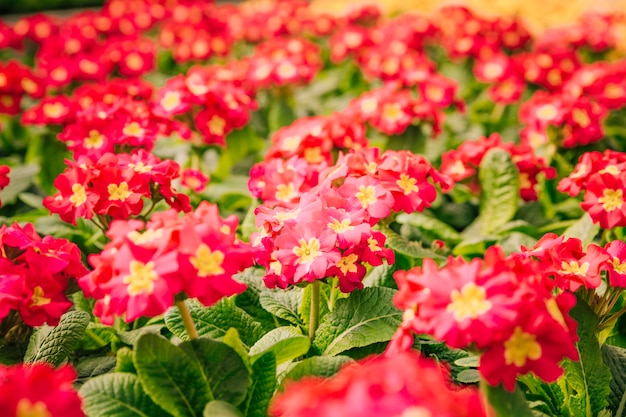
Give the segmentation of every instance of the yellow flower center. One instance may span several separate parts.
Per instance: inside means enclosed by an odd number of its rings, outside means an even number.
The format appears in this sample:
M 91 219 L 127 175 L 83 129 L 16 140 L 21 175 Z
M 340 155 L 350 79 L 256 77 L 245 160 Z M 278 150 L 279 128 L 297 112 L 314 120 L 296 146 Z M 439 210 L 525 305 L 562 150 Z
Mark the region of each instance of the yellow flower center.
M 404 410 L 400 417 L 433 417 L 433 415 L 427 408 L 419 406 L 410 406 L 410 407 Z
M 437 103 L 442 101 L 445 95 L 443 88 L 437 86 L 431 85 L 430 85 L 426 87 L 425 92 L 426 99 L 432 102 Z
M 447 312 L 452 313 L 454 318 L 458 322 L 460 322 L 467 318 L 475 319 L 490 310 L 492 306 L 492 303 L 486 299 L 486 293 L 485 289 L 471 282 L 464 285 L 460 291 L 454 289 L 451 293 L 450 297 L 452 302 L 446 308 Z
M 148 173 L 152 170 L 153 166 L 151 165 L 147 165 L 143 162 L 139 162 L 136 164 L 132 163 L 128 165 L 130 169 L 131 168 L 134 171 L 138 173 Z
M 513 364 L 518 367 L 523 367 L 526 363 L 528 359 L 535 360 L 539 359 L 542 354 L 542 350 L 534 335 L 524 332 L 518 325 L 509 339 L 504 343 L 505 351 L 504 353 L 506 366 Z
M 361 111 L 364 113 L 369 113 L 373 112 L 377 109 L 378 105 L 378 101 L 374 98 L 369 98 L 361 101 Z
M 611 175 L 616 176 L 620 174 L 620 172 L 619 168 L 615 165 L 608 165 L 603 169 L 599 171 L 599 174 L 602 174 L 607 173 Z
M 376 252 L 381 250 L 381 248 L 382 247 L 378 246 L 378 242 L 375 238 L 370 236 L 367 241 L 369 250 L 373 252 Z
M 282 147 L 283 150 L 288 151 L 294 151 L 297 149 L 301 142 L 301 137 L 297 136 L 289 136 L 283 140 Z
M 42 287 L 40 286 L 36 286 L 33 290 L 33 294 L 31 298 L 31 302 L 30 307 L 37 306 L 43 306 L 48 304 L 52 301 L 50 300 L 52 299 L 44 297 L 44 291 Z
M 137 231 L 133 231 L 128 233 L 127 237 L 135 244 L 140 245 L 151 242 L 161 237 L 163 233 L 162 229 L 148 229 L 144 231 L 146 232 L 141 233 Z
M 301 211 L 301 209 L 299 208 L 294 210 L 285 212 L 281 212 L 274 214 L 274 218 L 280 222 L 284 222 L 284 221 L 293 219 L 297 218 L 297 217 Z
M 180 93 L 173 91 L 169 91 L 165 93 L 165 94 L 160 103 L 164 110 L 169 112 L 173 110 L 181 104 Z
M 144 135 L 144 130 L 140 125 L 138 122 L 134 121 L 124 126 L 123 130 L 123 134 L 127 136 L 140 137 Z
M 390 122 L 395 122 L 399 120 L 404 114 L 404 113 L 399 104 L 395 103 L 386 103 L 383 107 L 382 113 L 382 117 Z
M 118 200 L 120 201 L 124 201 L 133 193 L 129 189 L 128 183 L 124 181 L 119 184 L 109 184 L 107 188 L 109 195 L 109 200 L 114 201 Z
M 44 402 L 40 401 L 33 403 L 27 398 L 21 398 L 17 404 L 16 413 L 16 417 L 52 417 L 51 413 Z
M 97 149 L 103 146 L 104 141 L 104 137 L 101 133 L 96 130 L 90 130 L 89 136 L 85 137 L 83 141 L 85 148 L 90 149 Z
M 542 120 L 547 121 L 554 119 L 557 116 L 558 112 L 555 106 L 554 106 L 550 104 L 545 104 L 538 108 L 536 112 L 537 117 Z
M 289 202 L 296 194 L 294 187 L 294 184 L 290 182 L 291 183 L 285 184 L 281 184 L 277 185 L 276 189 L 275 198 L 280 201 Z
M 416 186 L 417 180 L 413 178 L 406 174 L 400 174 L 400 179 L 395 182 L 403 191 L 405 195 L 409 195 L 413 192 L 416 192 L 420 189 Z
M 598 201 L 603 204 L 603 208 L 606 212 L 610 212 L 616 210 L 621 209 L 624 201 L 623 198 L 623 190 L 619 189 L 616 190 L 612 189 L 607 189 L 603 190 L 603 196 L 598 199 Z
M 73 205 L 74 207 L 78 207 L 83 204 L 87 201 L 86 191 L 84 187 L 80 184 L 73 184 L 72 187 L 72 191 L 74 193 L 70 196 L 69 200 Z
M 152 261 L 145 263 L 135 260 L 131 260 L 129 270 L 130 273 L 123 278 L 123 283 L 128 285 L 127 291 L 130 296 L 135 296 L 143 294 L 151 295 L 154 289 L 154 281 L 159 280 L 159 275 L 154 271 L 155 263 Z
M 34 93 L 37 89 L 37 84 L 32 80 L 28 78 L 23 78 L 21 81 L 21 85 L 23 90 L 27 93 L 30 94 Z
M 351 273 L 357 272 L 357 265 L 355 264 L 358 259 L 357 255 L 353 253 L 347 256 L 341 258 L 336 264 L 336 265 L 341 271 L 344 275 Z
M 208 127 L 211 134 L 218 136 L 223 136 L 224 134 L 226 123 L 224 119 L 218 116 L 214 115 L 209 121 L 208 123 Z
M 560 273 L 565 274 L 571 274 L 583 277 L 587 274 L 590 266 L 588 262 L 584 262 L 581 266 L 577 261 L 562 261 Z
M 277 69 L 277 73 L 280 78 L 285 79 L 291 78 L 295 76 L 297 74 L 297 70 L 295 66 L 290 62 L 287 62 L 287 61 L 280 64 Z
M 47 103 L 43 105 L 42 110 L 43 114 L 47 117 L 52 119 L 61 117 L 64 113 L 65 109 L 65 105 L 64 107 L 63 104 L 56 102 L 58 103 Z
M 305 263 L 308 264 L 312 263 L 316 258 L 322 255 L 322 253 L 320 250 L 320 243 L 317 238 L 313 237 L 308 240 L 302 239 L 299 240 L 299 246 L 293 248 L 293 253 L 299 258 L 297 263 L 301 264 Z
M 355 227 L 351 225 L 351 223 L 350 219 L 342 219 L 340 223 L 337 219 L 333 219 L 331 223 L 328 223 L 328 227 L 334 231 L 336 233 L 343 233 L 347 231 L 355 229 L 353 228 Z
M 198 248 L 196 251 L 195 256 L 190 257 L 190 262 L 198 271 L 198 276 L 203 277 L 222 274 L 226 271 L 222 267 L 223 262 L 225 257 L 224 253 L 218 250 L 212 251 L 207 245 L 203 243 Z
M 363 185 L 360 185 L 359 190 L 356 194 L 356 197 L 360 202 L 363 208 L 368 209 L 369 205 L 374 203 L 377 201 L 375 195 L 375 188 L 371 185 L 367 186 Z
M 616 272 L 620 274 L 626 274 L 626 262 L 621 262 L 619 258 L 615 257 L 614 256 L 612 260 L 611 261 L 613 267 L 615 271 Z
M 590 117 L 586 111 L 582 109 L 575 108 L 572 112 L 572 117 L 575 122 L 583 129 L 589 126 L 591 123 Z

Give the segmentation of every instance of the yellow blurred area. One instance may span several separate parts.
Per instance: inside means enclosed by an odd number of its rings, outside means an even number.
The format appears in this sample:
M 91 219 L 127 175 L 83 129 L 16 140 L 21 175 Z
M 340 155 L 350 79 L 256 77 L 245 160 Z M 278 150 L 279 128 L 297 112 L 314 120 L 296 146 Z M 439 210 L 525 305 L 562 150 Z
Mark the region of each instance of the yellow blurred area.
M 483 16 L 510 15 L 521 16 L 532 31 L 538 33 L 544 29 L 575 22 L 581 14 L 587 11 L 598 11 L 608 13 L 626 14 L 626 0 L 480 0 L 452 1 L 428 0 L 313 0 L 314 9 L 321 12 L 336 13 L 340 14 L 349 7 L 353 7 L 358 4 L 377 4 L 387 14 L 409 11 L 431 12 L 444 5 L 454 4 L 467 6 L 476 13 Z M 626 51 L 626 18 L 620 28 L 618 35 L 622 49 Z

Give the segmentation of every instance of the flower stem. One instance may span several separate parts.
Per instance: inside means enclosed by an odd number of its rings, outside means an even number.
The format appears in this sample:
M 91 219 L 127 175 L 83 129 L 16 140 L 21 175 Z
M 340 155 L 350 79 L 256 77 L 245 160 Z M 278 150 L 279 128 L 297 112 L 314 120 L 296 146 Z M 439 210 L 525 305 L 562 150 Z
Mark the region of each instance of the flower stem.
M 198 337 L 198 333 L 196 328 L 194 324 L 188 308 L 184 300 L 176 300 L 175 304 L 179 311 L 187 334 L 190 340 L 197 339 Z
M 309 321 L 309 337 L 312 343 L 315 337 L 315 333 L 317 329 L 319 324 L 320 304 L 320 284 L 319 280 L 315 280 L 311 286 L 310 314 Z

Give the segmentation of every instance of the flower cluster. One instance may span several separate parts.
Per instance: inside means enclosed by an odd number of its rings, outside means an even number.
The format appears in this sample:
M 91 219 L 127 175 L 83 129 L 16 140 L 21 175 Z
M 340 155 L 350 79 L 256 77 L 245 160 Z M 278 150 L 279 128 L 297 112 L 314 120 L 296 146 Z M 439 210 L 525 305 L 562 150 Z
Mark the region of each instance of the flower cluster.
M 8 366 L 0 365 L 0 389 L 3 393 L 0 397 L 0 415 L 22 417 L 26 416 L 39 417 L 84 417 L 85 415 L 81 408 L 81 399 L 73 387 L 73 383 L 76 378 L 76 373 L 68 364 L 55 369 L 51 365 L 44 363 L 35 363 L 37 364 Z
M 285 391 L 275 398 L 270 410 L 270 415 L 274 417 L 327 417 L 345 415 L 357 415 L 367 417 L 432 417 L 481 417 L 487 415 L 477 390 L 470 388 L 454 391 L 450 389 L 449 383 L 444 376 L 445 371 L 437 364 L 429 360 L 421 358 L 414 353 L 405 352 L 396 355 L 375 357 L 366 359 L 359 364 L 350 364 L 343 367 L 334 377 L 327 379 L 308 377 L 296 382 L 288 382 Z
M 425 158 L 406 151 L 387 151 L 381 155 L 376 147 L 339 156 L 336 164 L 319 173 L 318 184 L 307 191 L 297 194 L 297 187 L 301 187 L 304 182 L 290 182 L 277 185 L 275 195 L 268 197 L 272 202 L 276 200 L 287 202 L 289 208 L 265 206 L 257 207 L 257 226 L 263 231 L 255 237 L 255 245 L 262 245 L 266 253 L 258 262 L 268 269 L 264 280 L 268 286 L 285 288 L 289 285 L 337 276 L 341 290 L 347 292 L 361 287 L 366 270 L 364 262 L 374 265 L 380 265 L 384 259 L 393 263 L 393 251 L 384 248 L 385 235 L 371 228 L 380 220 L 388 216 L 392 211 L 409 213 L 423 210 L 431 205 L 436 197 L 435 182 L 445 189 L 449 186 L 447 179 L 436 171 Z M 293 178 L 301 179 L 293 168 Z
M 591 216 L 594 223 L 599 223 L 602 228 L 612 228 L 618 226 L 626 226 L 626 204 L 624 204 L 624 195 L 626 191 L 626 153 L 608 150 L 603 153 L 597 152 L 587 152 L 582 155 L 574 170 L 569 176 L 562 179 L 558 185 L 558 190 L 567 193 L 571 196 L 576 196 L 584 189 L 584 199 L 580 206 Z
M 2 249 L 0 259 L 0 321 L 12 311 L 18 312 L 25 323 L 31 326 L 38 326 L 45 324 L 56 325 L 61 317 L 72 305 L 66 295 L 70 280 L 81 277 L 88 272 L 81 261 L 81 254 L 77 246 L 65 239 L 56 239 L 50 236 L 40 237 L 36 232 L 32 224 L 27 224 L 23 227 L 16 225 L 0 227 L 0 245 Z
M 524 256 L 505 256 L 499 248 L 493 247 L 487 250 L 484 260 L 477 259 L 466 261 L 460 258 L 450 258 L 445 266 L 440 269 L 434 261 L 425 258 L 422 266 L 406 271 L 398 271 L 393 275 L 400 288 L 394 299 L 395 306 L 405 311 L 402 325 L 390 347 L 391 351 L 409 348 L 413 342 L 412 333 L 428 333 L 454 347 L 463 348 L 471 345 L 482 352 L 479 371 L 488 383 L 495 385 L 502 382 L 508 390 L 514 390 L 517 375 L 532 372 L 546 381 L 553 382 L 564 373 L 559 364 L 564 357 L 576 360 L 579 356 L 574 344 L 577 339 L 575 321 L 567 315 L 575 303 L 575 297 L 569 291 L 554 295 L 555 282 L 542 274 L 541 263 Z
M 163 313 L 172 306 L 176 295 L 182 293 L 197 299 L 205 305 L 212 305 L 224 297 L 242 293 L 247 286 L 233 279 L 233 275 L 252 265 L 255 252 L 250 246 L 238 240 L 235 235 L 238 220 L 234 215 L 222 220 L 216 206 L 203 201 L 195 211 L 179 217 L 177 210 L 170 210 L 154 214 L 148 223 L 137 220 L 117 220 L 111 223 L 107 236 L 111 240 L 101 253 L 90 255 L 89 263 L 95 269 L 78 280 L 86 296 L 97 299 L 94 312 L 104 323 L 112 323 L 115 317 L 124 315 L 126 321 L 130 322 L 142 316 L 154 317 Z
M 439 169 L 444 174 L 448 176 L 456 183 L 469 179 L 469 187 L 473 190 L 477 190 L 478 186 L 476 174 L 479 166 L 486 153 L 492 149 L 502 149 L 510 153 L 512 160 L 516 165 L 520 173 L 520 195 L 525 201 L 537 200 L 537 192 L 536 187 L 539 174 L 543 174 L 548 179 L 553 179 L 556 175 L 555 168 L 549 167 L 544 158 L 537 156 L 531 147 L 525 144 L 503 143 L 499 134 L 495 133 L 487 137 L 482 137 L 475 141 L 465 141 L 455 150 L 447 151 L 442 154 L 442 162 Z
M 50 212 L 59 214 L 62 220 L 75 225 L 78 218 L 92 219 L 96 215 L 106 228 L 111 219 L 124 219 L 140 214 L 144 207 L 144 198 L 156 203 L 161 200 L 177 210 L 188 212 L 191 208 L 188 195 L 176 192 L 171 183 L 180 176 L 180 166 L 170 159 L 162 160 L 148 152 L 141 150 L 132 154 L 118 154 L 108 153 L 97 159 L 83 157 L 75 161 L 66 160 L 68 168 L 54 180 L 54 185 L 59 190 L 57 194 L 44 198 L 44 205 Z

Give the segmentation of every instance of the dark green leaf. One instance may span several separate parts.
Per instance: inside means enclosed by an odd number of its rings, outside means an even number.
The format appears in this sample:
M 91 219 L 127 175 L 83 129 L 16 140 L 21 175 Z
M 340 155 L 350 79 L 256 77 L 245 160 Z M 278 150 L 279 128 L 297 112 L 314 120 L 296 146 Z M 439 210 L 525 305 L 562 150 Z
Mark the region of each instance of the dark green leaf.
M 83 407 L 88 417 L 169 417 L 170 415 L 153 402 L 144 390 L 136 375 L 128 373 L 111 373 L 96 377 L 86 382 L 81 388 L 79 393 L 83 400 Z
M 515 216 L 519 198 L 519 172 L 509 153 L 503 149 L 495 148 L 487 152 L 480 163 L 478 176 L 481 188 L 480 209 L 480 222 L 482 234 L 487 235 L 503 226 Z
M 207 336 L 214 339 L 221 339 L 231 327 L 237 329 L 242 341 L 247 347 L 251 346 L 263 336 L 264 332 L 261 324 L 254 320 L 250 315 L 240 308 L 236 306 L 232 299 L 225 298 L 211 307 L 205 307 L 195 300 L 187 300 L 186 302 L 197 329 L 199 336 Z M 182 340 L 188 340 L 188 338 L 178 309 L 172 308 L 165 314 L 165 322 L 169 330 Z
M 385 263 L 375 267 L 374 266 L 366 276 L 363 281 L 364 286 L 369 287 L 376 287 L 380 286 L 395 289 L 397 289 L 397 285 L 393 277 L 393 273 L 398 269 L 397 264 L 390 265 Z
M 394 231 L 387 227 L 380 227 L 381 231 L 386 235 L 386 246 L 387 246 L 397 252 L 408 256 L 415 259 L 420 259 L 429 258 L 437 260 L 441 260 L 445 259 L 445 256 L 424 247 L 418 242 L 408 240 Z
M 200 363 L 192 359 L 180 348 L 175 346 L 165 338 L 152 334 L 145 334 L 137 342 L 134 352 L 134 364 L 141 382 L 146 392 L 153 401 L 169 413 L 176 417 L 198 417 L 202 415 L 206 403 L 213 399 L 210 389 L 204 378 Z
M 211 391 L 215 400 L 222 400 L 236 405 L 240 403 L 244 398 L 250 382 L 248 371 L 242 359 L 236 351 L 226 344 L 205 337 L 182 343 L 179 347 L 195 362 L 200 363 L 205 380 Z
M 366 346 L 374 343 L 389 341 L 401 323 L 402 313 L 394 307 L 392 298 L 397 291 L 383 287 L 375 287 L 353 292 L 348 298 L 338 299 L 333 311 L 324 317 L 316 333 L 315 345 L 325 355 L 334 356 L 353 348 Z
M 246 417 L 267 417 L 267 409 L 276 388 L 276 363 L 273 352 L 268 352 L 256 360 L 252 366 L 252 382 L 246 398 L 244 402 L 238 407 Z
M 303 323 L 299 313 L 300 305 L 302 298 L 302 291 L 299 289 L 293 289 L 288 291 L 278 290 L 270 291 L 266 291 L 260 294 L 259 299 L 261 305 L 264 309 L 277 317 L 284 319 L 295 325 L 304 327 L 304 323 Z
M 609 367 L 612 377 L 610 384 L 609 408 L 613 411 L 614 415 L 619 408 L 621 403 L 626 401 L 626 349 L 605 344 L 603 345 L 601 350 L 604 363 Z M 622 410 L 625 408 L 622 405 Z
M 120 341 L 127 345 L 134 346 L 141 336 L 145 334 L 152 334 L 161 335 L 161 330 L 165 327 L 161 324 L 155 324 L 151 325 L 148 325 L 135 330 L 125 331 L 118 332 L 118 337 Z
M 461 239 L 461 237 L 457 231 L 446 223 L 445 223 L 434 217 L 428 216 L 422 213 L 416 212 L 409 214 L 403 213 L 398 216 L 397 220 L 399 223 L 412 225 L 420 229 L 425 232 L 434 239 L 440 239 L 452 245 L 458 243 Z
M 482 390 L 485 394 L 490 405 L 498 417 L 535 417 L 529 406 L 522 391 L 517 386 L 514 392 L 509 392 L 500 385 L 496 387 L 491 386 L 485 383 L 482 383 Z
M 124 348 L 119 349 L 116 354 L 117 362 L 115 370 L 117 372 L 126 372 L 135 374 L 137 373 L 134 365 L 133 356 L 133 351 L 126 347 L 122 347 Z
M 116 366 L 116 358 L 111 356 L 104 356 L 100 357 L 91 357 L 83 360 L 78 363 L 75 368 L 78 375 L 75 385 L 79 386 L 88 380 L 102 374 L 112 371 Z
M 24 363 L 32 363 L 42 361 L 50 363 L 57 366 L 68 360 L 74 353 L 74 351 L 80 342 L 86 330 L 90 320 L 90 316 L 85 312 L 76 310 L 65 313 L 61 318 L 59 323 L 56 327 L 44 326 L 37 328 L 31 337 L 24 359 Z

